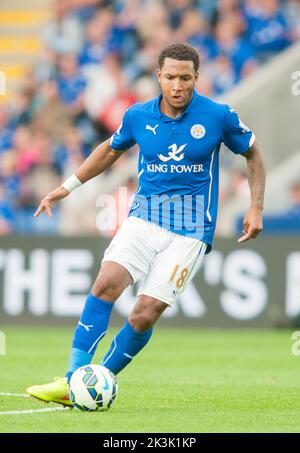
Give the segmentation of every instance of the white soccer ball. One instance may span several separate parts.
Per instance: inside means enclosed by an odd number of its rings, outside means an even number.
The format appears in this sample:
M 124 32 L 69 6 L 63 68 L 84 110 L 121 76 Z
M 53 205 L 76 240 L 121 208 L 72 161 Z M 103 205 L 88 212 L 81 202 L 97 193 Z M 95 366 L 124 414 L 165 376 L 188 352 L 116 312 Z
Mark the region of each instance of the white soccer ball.
M 73 374 L 70 381 L 70 399 L 74 407 L 83 411 L 104 411 L 109 409 L 116 399 L 118 391 L 118 385 L 115 375 L 105 367 L 97 364 L 92 364 L 83 366 L 76 370 Z

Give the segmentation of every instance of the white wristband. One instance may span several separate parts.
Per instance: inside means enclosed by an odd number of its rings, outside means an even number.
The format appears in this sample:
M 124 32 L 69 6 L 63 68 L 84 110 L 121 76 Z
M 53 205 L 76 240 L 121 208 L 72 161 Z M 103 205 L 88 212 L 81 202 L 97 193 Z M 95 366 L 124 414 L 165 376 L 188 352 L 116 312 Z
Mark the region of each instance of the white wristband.
M 67 190 L 70 192 L 71 192 L 78 187 L 82 185 L 82 183 L 74 174 L 66 180 L 63 184 L 62 186 Z

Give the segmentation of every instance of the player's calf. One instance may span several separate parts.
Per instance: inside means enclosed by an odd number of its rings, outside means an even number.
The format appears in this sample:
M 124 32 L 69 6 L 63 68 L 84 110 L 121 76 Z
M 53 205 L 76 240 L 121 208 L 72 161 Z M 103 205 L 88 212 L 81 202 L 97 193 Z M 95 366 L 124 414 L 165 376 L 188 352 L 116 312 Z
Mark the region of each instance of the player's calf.
M 128 320 L 131 325 L 136 331 L 141 332 L 146 330 L 152 327 L 159 318 L 163 312 L 168 306 L 167 304 L 153 297 L 145 295 L 141 295 L 129 316 Z

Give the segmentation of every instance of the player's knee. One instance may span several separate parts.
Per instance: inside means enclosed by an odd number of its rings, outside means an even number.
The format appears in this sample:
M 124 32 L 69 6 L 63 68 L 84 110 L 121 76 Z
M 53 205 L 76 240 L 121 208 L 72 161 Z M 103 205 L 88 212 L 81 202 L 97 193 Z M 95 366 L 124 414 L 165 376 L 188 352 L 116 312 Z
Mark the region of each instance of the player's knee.
M 114 302 L 120 295 L 122 293 L 123 289 L 119 282 L 118 282 L 110 276 L 106 274 L 101 274 L 96 280 L 92 288 L 92 293 L 97 297 L 106 300 L 110 302 Z

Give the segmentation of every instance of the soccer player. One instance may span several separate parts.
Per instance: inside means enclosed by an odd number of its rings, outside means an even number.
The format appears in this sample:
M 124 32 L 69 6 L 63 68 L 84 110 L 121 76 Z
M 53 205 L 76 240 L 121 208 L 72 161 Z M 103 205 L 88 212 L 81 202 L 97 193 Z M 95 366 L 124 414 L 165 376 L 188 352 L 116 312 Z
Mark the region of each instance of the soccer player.
M 105 252 L 99 273 L 92 287 L 74 334 L 69 365 L 66 376 L 48 384 L 32 386 L 27 390 L 29 394 L 43 400 L 69 405 L 68 382 L 76 369 L 91 362 L 98 344 L 106 334 L 113 305 L 126 287 L 142 279 L 137 302 L 123 327 L 117 334 L 101 363 L 115 374 L 123 370 L 146 345 L 151 338 L 153 325 L 168 306 L 172 306 L 178 296 L 186 287 L 198 269 L 205 253 L 211 249 L 216 222 L 218 198 L 218 167 L 220 146 L 222 141 L 233 153 L 243 155 L 246 159 L 251 196 L 251 204 L 244 218 L 243 235 L 238 239 L 239 243 L 256 238 L 262 229 L 262 217 L 265 177 L 261 148 L 252 132 L 240 121 L 236 112 L 227 105 L 217 103 L 195 92 L 195 85 L 199 72 L 199 56 L 194 47 L 181 43 L 173 43 L 160 52 L 157 73 L 162 95 L 145 103 L 134 105 L 127 110 L 120 126 L 111 138 L 99 145 L 63 185 L 49 193 L 41 202 L 35 214 L 36 218 L 42 212 L 51 217 L 51 204 L 68 196 L 73 190 L 110 167 L 123 153 L 135 144 L 139 144 L 138 187 L 128 217 L 117 232 Z

